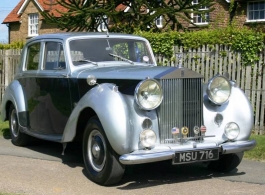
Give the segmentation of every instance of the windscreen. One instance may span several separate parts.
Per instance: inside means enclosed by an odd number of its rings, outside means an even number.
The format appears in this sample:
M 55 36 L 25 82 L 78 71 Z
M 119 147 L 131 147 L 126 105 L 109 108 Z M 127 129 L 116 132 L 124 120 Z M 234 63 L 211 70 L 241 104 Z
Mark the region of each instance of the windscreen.
M 82 39 L 74 40 L 70 41 L 70 46 L 71 58 L 74 65 L 80 65 L 92 62 L 116 61 L 130 61 L 134 63 L 139 63 L 152 64 L 153 62 L 148 48 L 146 42 L 139 40 L 126 39 L 102 38 L 96 39 Z

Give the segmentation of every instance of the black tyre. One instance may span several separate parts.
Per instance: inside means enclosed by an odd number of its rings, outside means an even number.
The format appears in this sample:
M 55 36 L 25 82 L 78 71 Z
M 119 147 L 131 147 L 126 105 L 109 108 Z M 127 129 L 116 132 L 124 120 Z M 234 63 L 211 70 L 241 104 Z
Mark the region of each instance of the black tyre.
M 24 146 L 28 144 L 30 139 L 30 137 L 28 135 L 21 132 L 20 133 L 19 119 L 17 113 L 17 111 L 13 105 L 10 106 L 9 115 L 9 124 L 10 132 L 12 140 L 12 143 L 17 146 Z
M 104 132 L 103 128 L 101 124 L 98 120 L 93 118 L 88 123 L 84 132 L 83 141 L 83 157 L 85 166 L 89 179 L 101 185 L 110 185 L 119 182 L 123 175 L 124 171 L 124 166 L 119 161 L 117 153 L 113 150 L 108 141 Z
M 208 168 L 212 169 L 216 171 L 223 172 L 229 172 L 233 170 L 241 163 L 244 153 L 245 152 L 240 152 L 242 153 L 237 153 L 231 154 L 221 155 L 219 160 L 215 161 L 211 161 L 208 165 Z

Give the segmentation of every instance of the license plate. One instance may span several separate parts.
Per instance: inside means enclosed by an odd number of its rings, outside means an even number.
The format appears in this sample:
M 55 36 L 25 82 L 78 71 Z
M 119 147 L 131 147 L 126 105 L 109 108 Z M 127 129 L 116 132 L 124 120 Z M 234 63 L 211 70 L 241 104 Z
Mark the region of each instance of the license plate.
M 219 150 L 217 149 L 207 149 L 203 150 L 196 150 L 181 152 L 175 152 L 175 154 L 173 158 L 173 162 L 171 163 L 175 164 L 188 163 L 202 161 L 206 161 L 215 160 L 219 159 Z

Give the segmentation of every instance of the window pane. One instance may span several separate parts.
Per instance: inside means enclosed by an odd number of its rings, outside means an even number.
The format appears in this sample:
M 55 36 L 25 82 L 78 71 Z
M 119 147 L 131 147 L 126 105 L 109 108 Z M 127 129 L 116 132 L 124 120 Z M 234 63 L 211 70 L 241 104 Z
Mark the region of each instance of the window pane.
M 40 49 L 40 43 L 35 43 L 37 44 L 34 44 L 28 47 L 27 55 L 26 66 L 25 68 L 28 70 L 37 70 L 38 68 L 39 59 Z
M 58 70 L 65 69 L 65 62 L 63 48 L 61 44 L 62 43 L 54 42 L 48 42 L 47 44 L 46 42 L 45 53 L 44 65 L 43 69 L 48 70 Z
M 265 6 L 265 3 L 264 2 L 260 2 L 260 6 L 259 6 L 261 10 L 265 8 L 264 4 Z
M 252 11 L 254 7 L 253 8 L 253 3 L 249 3 L 249 10 Z
M 253 20 L 253 11 L 250 11 L 249 14 L 249 20 Z
M 265 19 L 264 15 L 264 11 L 261 11 L 260 14 L 260 19 Z

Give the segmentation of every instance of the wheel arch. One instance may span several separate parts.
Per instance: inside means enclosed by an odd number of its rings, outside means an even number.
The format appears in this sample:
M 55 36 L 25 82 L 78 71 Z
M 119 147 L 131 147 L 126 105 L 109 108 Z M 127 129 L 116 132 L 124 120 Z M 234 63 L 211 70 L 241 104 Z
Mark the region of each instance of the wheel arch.
M 77 121 L 76 130 L 76 134 L 74 140 L 77 141 L 82 141 L 84 131 L 88 121 L 92 118 L 94 117 L 98 118 L 97 114 L 96 113 L 92 108 L 88 107 L 85 108 L 81 111 Z
M 130 129 L 128 108 L 124 99 L 123 94 L 113 89 L 115 85 L 106 83 L 94 87 L 83 96 L 76 105 L 69 118 L 65 128 L 63 136 L 61 142 L 71 142 L 75 139 L 78 139 L 84 128 L 89 119 L 94 116 L 98 117 L 99 120 L 103 128 L 108 140 L 115 152 L 119 154 L 127 153 L 129 149 L 129 143 L 127 139 L 130 135 Z
M 22 86 L 18 80 L 13 80 L 6 89 L 3 98 L 2 103 L 1 116 L 3 120 L 8 120 L 9 114 L 9 109 L 12 104 L 13 104 L 16 109 L 18 113 L 23 112 L 25 112 L 27 108 L 27 99 L 26 97 Z
M 9 114 L 11 105 L 14 105 L 15 106 L 12 101 L 10 101 L 10 100 L 6 102 L 5 106 L 4 110 L 5 108 L 5 116 L 4 121 L 10 120 L 9 119 Z

